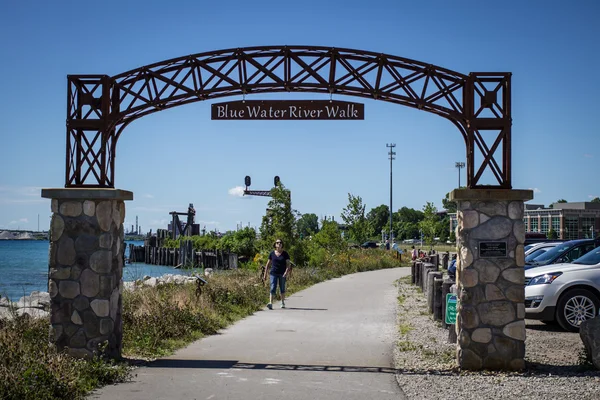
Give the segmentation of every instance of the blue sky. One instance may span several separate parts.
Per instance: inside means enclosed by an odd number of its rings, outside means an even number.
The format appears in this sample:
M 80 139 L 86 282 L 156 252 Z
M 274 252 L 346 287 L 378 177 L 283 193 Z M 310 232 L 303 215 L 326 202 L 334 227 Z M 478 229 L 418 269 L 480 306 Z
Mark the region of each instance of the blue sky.
M 0 3 L 0 76 L 2 91 L 0 98 L 0 229 L 38 229 L 48 229 L 51 202 L 40 197 L 40 188 L 64 187 L 65 164 L 66 74 L 118 74 L 141 66 L 184 55 L 235 47 L 270 45 L 320 45 L 374 51 L 422 61 L 466 74 L 472 71 L 512 71 L 513 140 L 512 144 L 513 188 L 535 190 L 534 204 L 547 204 L 562 198 L 572 201 L 587 201 L 600 195 L 597 178 L 600 139 L 599 82 L 594 73 L 600 63 L 600 3 L 596 1 L 506 1 L 499 3 L 476 1 L 283 1 L 170 2 L 121 0 L 97 4 L 73 1 L 7 1 Z M 117 145 L 116 187 L 134 192 L 135 200 L 127 203 L 126 230 L 134 223 L 136 214 L 144 231 L 165 227 L 171 211 L 185 211 L 189 202 L 196 206 L 196 220 L 208 229 L 229 230 L 240 224 L 259 226 L 268 198 L 233 196 L 247 174 L 252 177 L 252 189 L 269 189 L 276 174 L 292 192 L 293 207 L 302 213 L 339 216 L 350 193 L 361 196 L 368 209 L 389 202 L 389 165 L 386 143 L 396 143 L 397 158 L 394 162 L 394 209 L 404 206 L 420 209 L 430 200 L 441 210 L 441 198 L 459 184 L 454 162 L 466 160 L 464 141 L 456 128 L 443 118 L 407 107 L 337 95 L 338 100 L 365 102 L 365 121 L 210 121 L 210 102 L 195 103 L 152 114 L 129 125 Z M 291 94 L 250 98 L 294 99 Z M 302 98 L 324 99 L 316 93 Z M 460 182 L 467 182 L 464 168 Z

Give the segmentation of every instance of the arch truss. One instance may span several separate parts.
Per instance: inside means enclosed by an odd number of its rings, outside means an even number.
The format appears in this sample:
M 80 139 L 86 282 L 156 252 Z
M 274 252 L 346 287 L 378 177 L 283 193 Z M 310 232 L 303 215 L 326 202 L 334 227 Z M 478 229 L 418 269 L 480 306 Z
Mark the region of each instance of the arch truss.
M 148 114 L 184 104 L 224 97 L 279 92 L 310 92 L 363 97 L 412 107 L 439 115 L 453 122 L 462 134 L 466 143 L 467 183 L 468 188 L 511 188 L 511 95 L 510 90 L 511 74 L 503 72 L 477 72 L 466 75 L 429 64 L 385 54 L 340 48 L 300 46 L 270 46 L 222 50 L 186 56 L 142 67 L 112 77 L 104 75 L 68 75 L 68 100 L 65 187 L 87 187 L 114 188 L 116 144 L 121 133 L 129 123 Z M 481 183 L 484 176 L 493 182 L 485 184 Z

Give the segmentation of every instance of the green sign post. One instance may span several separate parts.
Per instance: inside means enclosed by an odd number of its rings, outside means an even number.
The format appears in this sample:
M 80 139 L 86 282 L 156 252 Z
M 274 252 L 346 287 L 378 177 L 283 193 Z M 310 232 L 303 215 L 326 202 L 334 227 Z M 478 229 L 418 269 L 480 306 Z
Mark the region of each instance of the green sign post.
M 449 325 L 456 323 L 457 307 L 457 294 L 448 293 L 446 296 L 446 306 L 445 319 L 445 323 Z

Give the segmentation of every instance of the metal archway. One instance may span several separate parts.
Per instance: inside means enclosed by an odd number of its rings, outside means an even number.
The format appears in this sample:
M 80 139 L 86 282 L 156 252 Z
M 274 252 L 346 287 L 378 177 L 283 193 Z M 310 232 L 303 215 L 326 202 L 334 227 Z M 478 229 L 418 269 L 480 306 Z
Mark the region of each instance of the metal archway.
M 185 56 L 149 65 L 111 77 L 104 75 L 68 75 L 66 166 L 65 187 L 114 188 L 114 166 L 117 141 L 124 128 L 133 121 L 145 115 L 180 105 L 223 97 L 273 92 L 310 92 L 357 96 L 409 106 L 442 116 L 456 125 L 465 139 L 467 164 L 467 187 L 472 188 L 496 188 L 511 189 L 511 72 L 490 72 L 463 74 L 425 63 L 381 53 L 330 47 L 300 46 L 268 46 L 221 50 Z M 478 184 L 485 170 L 490 171 L 498 183 L 491 185 Z M 496 153 L 501 154 L 500 163 L 496 159 Z

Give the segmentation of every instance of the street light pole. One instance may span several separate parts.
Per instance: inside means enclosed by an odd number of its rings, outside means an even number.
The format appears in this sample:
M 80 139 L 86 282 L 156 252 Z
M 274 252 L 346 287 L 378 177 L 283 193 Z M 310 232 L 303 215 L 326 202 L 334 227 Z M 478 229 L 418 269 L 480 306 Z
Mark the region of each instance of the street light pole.
M 390 224 L 389 237 L 390 243 L 392 239 L 392 214 L 393 216 L 392 207 L 392 161 L 396 158 L 393 156 L 397 153 L 393 151 L 393 148 L 397 145 L 395 144 L 386 144 L 386 147 L 390 149 L 388 153 L 390 161 L 390 205 L 389 210 L 390 216 L 389 222 Z M 391 247 L 391 243 L 390 244 Z
M 460 170 L 465 167 L 465 163 L 463 162 L 457 162 L 456 161 L 455 166 L 458 170 L 458 188 L 460 188 L 461 187 L 460 182 Z

